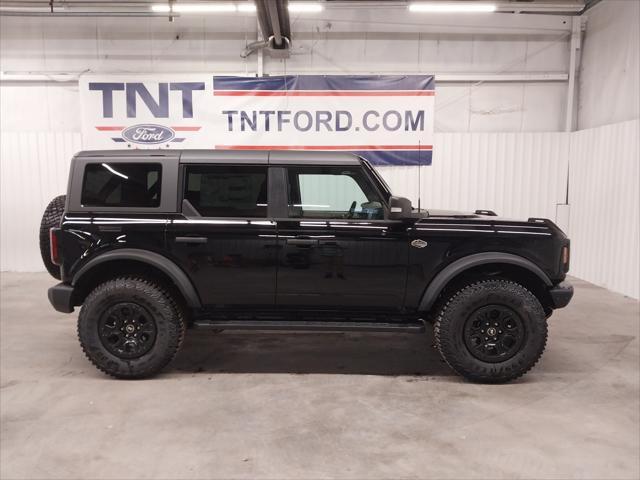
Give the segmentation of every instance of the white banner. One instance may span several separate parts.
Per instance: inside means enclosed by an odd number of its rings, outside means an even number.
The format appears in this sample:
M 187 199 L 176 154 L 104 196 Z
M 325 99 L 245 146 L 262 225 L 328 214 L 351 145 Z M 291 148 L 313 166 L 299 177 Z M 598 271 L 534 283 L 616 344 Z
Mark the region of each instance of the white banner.
M 378 164 L 430 164 L 433 139 L 435 86 L 433 76 L 325 76 L 221 77 L 203 74 L 99 75 L 84 75 L 80 80 L 83 144 L 90 149 L 137 148 L 182 148 L 271 150 L 284 149 L 353 151 Z

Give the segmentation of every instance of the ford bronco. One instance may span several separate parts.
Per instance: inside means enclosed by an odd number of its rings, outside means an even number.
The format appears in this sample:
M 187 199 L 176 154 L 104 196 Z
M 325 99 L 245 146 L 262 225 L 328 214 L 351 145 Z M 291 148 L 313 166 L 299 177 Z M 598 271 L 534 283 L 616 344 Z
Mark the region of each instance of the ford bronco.
M 366 160 L 349 153 L 278 151 L 125 150 L 80 152 L 72 161 L 67 194 L 54 199 L 45 212 L 41 227 L 41 248 L 47 269 L 62 281 L 48 290 L 50 302 L 59 312 L 71 312 L 79 305 L 78 336 L 85 354 L 98 369 L 117 378 L 143 378 L 159 372 L 178 352 L 187 328 L 282 330 L 405 332 L 419 333 L 432 323 L 437 348 L 450 368 L 471 381 L 498 383 L 513 380 L 531 369 L 543 353 L 547 338 L 547 317 L 570 301 L 574 289 L 564 280 L 569 267 L 569 240 L 551 220 L 537 218 L 519 221 L 504 219 L 487 210 L 465 213 L 413 209 L 409 199 L 394 196 L 381 176 Z

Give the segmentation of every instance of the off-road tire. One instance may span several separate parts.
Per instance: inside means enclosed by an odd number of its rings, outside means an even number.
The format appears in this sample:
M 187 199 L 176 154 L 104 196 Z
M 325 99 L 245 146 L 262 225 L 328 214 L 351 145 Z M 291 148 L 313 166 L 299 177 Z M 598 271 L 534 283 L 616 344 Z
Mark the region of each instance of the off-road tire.
M 522 376 L 536 364 L 545 349 L 547 337 L 547 324 L 544 309 L 538 300 L 528 289 L 517 283 L 506 280 L 486 280 L 466 285 L 444 301 L 438 313 L 434 326 L 434 334 L 437 348 L 445 361 L 454 371 L 471 381 L 485 383 L 504 383 Z M 503 361 L 485 362 L 472 353 L 465 340 L 465 326 L 468 319 L 480 309 L 488 305 L 502 305 L 513 310 L 520 318 L 525 332 L 523 344 L 519 346 L 517 352 L 511 357 Z
M 49 232 L 51 228 L 60 226 L 60 222 L 64 212 L 66 195 L 61 195 L 54 198 L 47 206 L 43 214 L 40 226 L 39 239 L 41 255 L 44 264 L 47 270 L 55 279 L 61 279 L 60 267 L 52 263 L 50 251 L 50 241 Z
M 90 361 L 101 371 L 116 378 L 127 379 L 145 378 L 154 375 L 164 368 L 176 355 L 183 341 L 185 332 L 185 314 L 170 293 L 159 284 L 151 280 L 135 277 L 124 277 L 107 281 L 96 287 L 85 300 L 78 319 L 78 337 L 83 350 Z M 144 309 L 154 321 L 156 330 L 155 339 L 149 351 L 136 358 L 123 358 L 108 350 L 100 333 L 99 325 L 102 317 L 108 309 L 119 303 L 134 304 Z

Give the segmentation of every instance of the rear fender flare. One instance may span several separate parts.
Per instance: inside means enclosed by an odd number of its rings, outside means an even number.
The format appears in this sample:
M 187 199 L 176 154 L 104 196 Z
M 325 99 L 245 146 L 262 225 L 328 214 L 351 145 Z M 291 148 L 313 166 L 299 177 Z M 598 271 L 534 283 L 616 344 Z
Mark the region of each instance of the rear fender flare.
M 524 268 L 537 276 L 548 287 L 552 286 L 552 282 L 542 269 L 529 260 L 519 256 L 511 254 L 499 252 L 485 252 L 483 253 L 473 254 L 454 261 L 437 274 L 428 286 L 424 293 L 419 306 L 419 311 L 426 312 L 433 306 L 441 292 L 450 281 L 458 275 L 471 268 L 485 264 L 509 264 Z
M 76 286 L 82 281 L 82 277 L 90 272 L 93 268 L 106 262 L 121 260 L 130 260 L 145 263 L 158 269 L 168 276 L 173 282 L 183 296 L 187 305 L 191 308 L 201 308 L 201 302 L 194 285 L 183 270 L 171 260 L 157 253 L 138 249 L 117 249 L 105 253 L 95 257 L 90 260 L 73 276 L 72 285 Z

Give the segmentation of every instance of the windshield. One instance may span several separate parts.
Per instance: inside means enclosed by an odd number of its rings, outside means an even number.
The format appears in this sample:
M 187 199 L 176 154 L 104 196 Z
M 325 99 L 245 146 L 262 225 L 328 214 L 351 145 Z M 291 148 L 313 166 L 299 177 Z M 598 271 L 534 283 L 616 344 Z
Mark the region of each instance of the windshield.
M 383 178 L 371 164 L 365 159 L 361 157 L 363 165 L 373 174 L 380 184 L 383 190 L 383 194 L 387 202 L 388 202 L 392 194 L 390 188 Z

